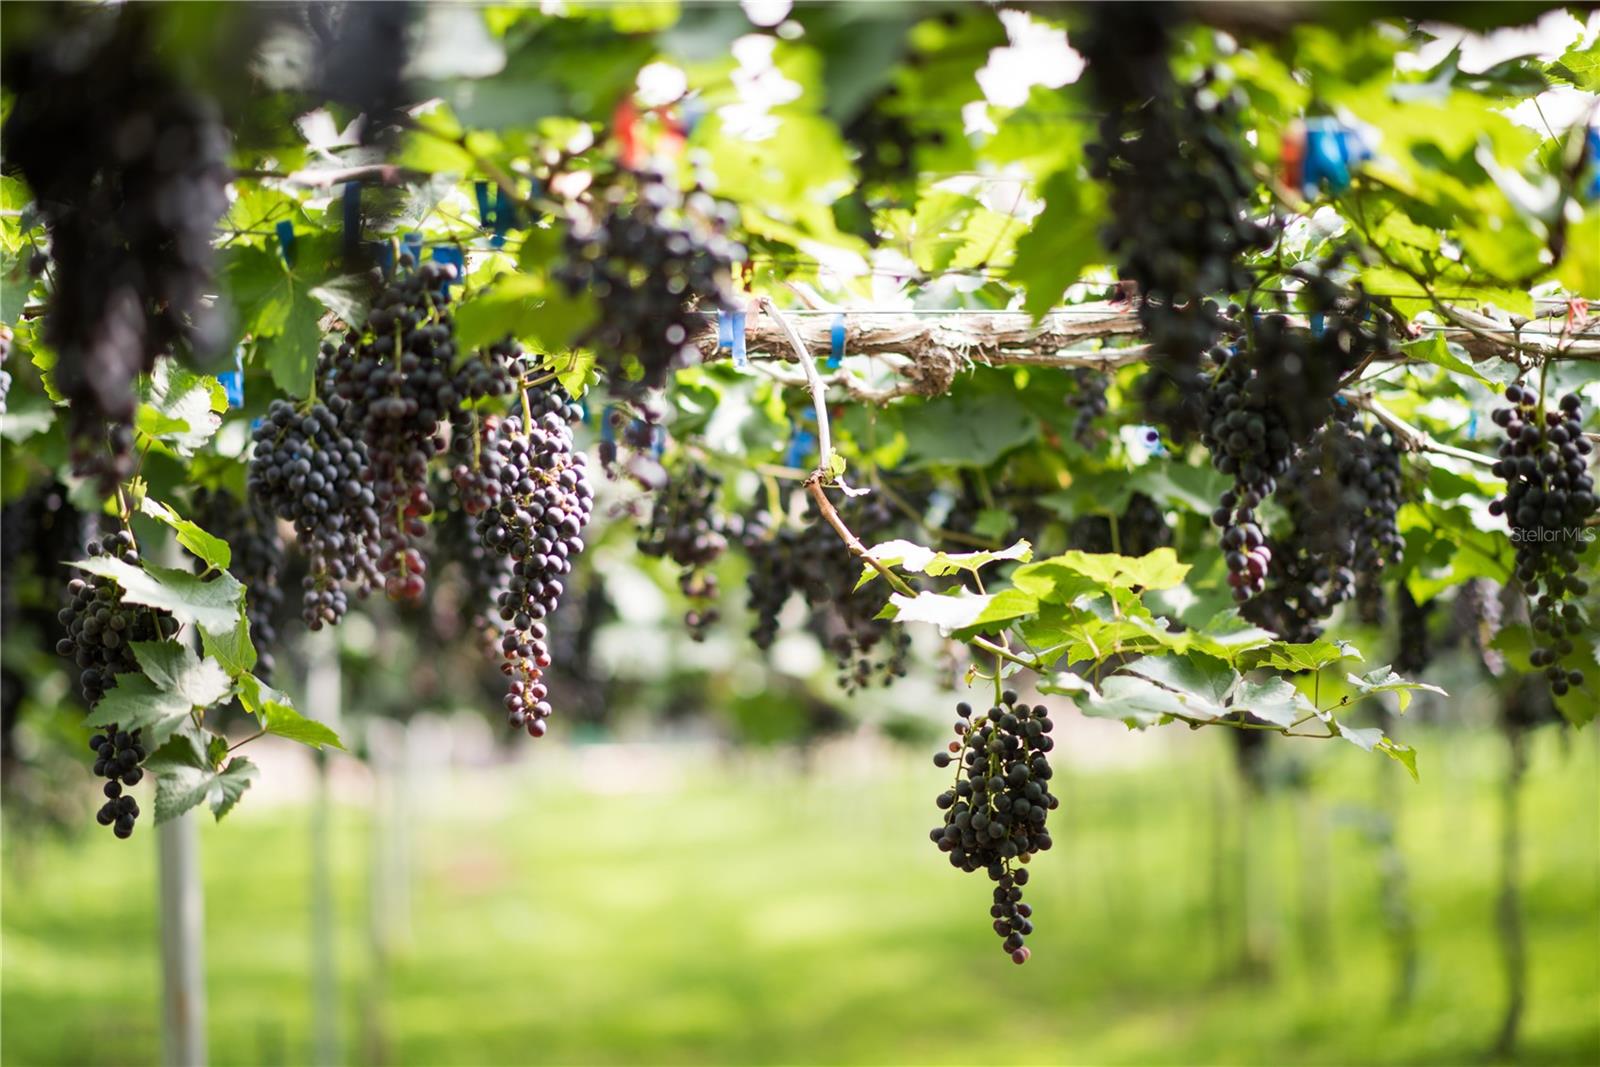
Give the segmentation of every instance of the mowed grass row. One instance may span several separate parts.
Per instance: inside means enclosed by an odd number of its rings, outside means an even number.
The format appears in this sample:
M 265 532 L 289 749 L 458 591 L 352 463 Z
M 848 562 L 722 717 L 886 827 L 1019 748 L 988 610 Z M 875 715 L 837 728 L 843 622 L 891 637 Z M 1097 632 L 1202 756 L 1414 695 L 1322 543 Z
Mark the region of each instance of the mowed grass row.
M 665 785 L 629 788 L 577 752 L 542 754 L 517 767 L 423 775 L 404 784 L 406 832 L 385 838 L 362 807 L 338 807 L 332 816 L 342 1059 L 424 1064 L 607 1063 L 1477 1063 L 1493 1039 L 1505 993 L 1494 924 L 1504 748 L 1495 738 L 1416 737 L 1424 753 L 1422 785 L 1393 780 L 1420 952 L 1413 1004 L 1391 1012 L 1393 966 L 1380 895 L 1380 800 L 1399 767 L 1339 744 L 1306 752 L 1311 787 L 1252 799 L 1239 791 L 1223 746 L 1206 739 L 1159 765 L 1062 775 L 1053 851 L 1038 858 L 1028 890 L 1038 927 L 1029 964 L 1012 966 L 988 926 L 988 881 L 955 873 L 926 840 L 943 776 L 915 758 L 866 760 L 852 774 L 809 776 L 778 760 L 720 760 L 683 751 Z M 6 847 L 0 1054 L 6 1064 L 148 1063 L 159 1059 L 154 850 L 148 826 L 129 848 L 101 833 L 66 842 Z M 307 1062 L 313 1053 L 308 809 L 243 805 L 225 826 L 203 829 L 211 1054 L 217 1064 Z M 1529 995 L 1520 1060 L 1531 1063 L 1600 1064 L 1600 774 L 1593 735 L 1563 741 L 1549 731 L 1534 744 L 1523 806 Z M 371 874 L 378 840 L 404 839 L 414 875 Z

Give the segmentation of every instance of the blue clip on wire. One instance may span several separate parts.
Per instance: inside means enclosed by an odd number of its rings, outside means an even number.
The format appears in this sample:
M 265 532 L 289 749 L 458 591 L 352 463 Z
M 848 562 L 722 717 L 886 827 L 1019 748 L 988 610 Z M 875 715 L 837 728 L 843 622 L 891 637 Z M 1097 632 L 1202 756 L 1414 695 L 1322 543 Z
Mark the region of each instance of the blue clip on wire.
M 614 405 L 608 404 L 603 408 L 600 424 L 600 437 L 602 444 L 615 444 L 615 431 L 612 417 L 614 410 Z
M 505 235 L 515 215 L 515 210 L 508 195 L 503 187 L 498 187 L 495 203 L 493 227 L 494 233 L 490 240 L 491 246 L 498 249 L 505 244 Z
M 450 245 L 437 245 L 432 248 L 431 257 L 434 261 L 455 267 L 454 277 L 443 278 L 440 282 L 440 290 L 448 294 L 452 286 L 459 283 L 464 279 L 465 269 L 464 251 L 458 246 Z
M 803 467 L 806 459 L 816 442 L 816 435 L 806 425 L 791 419 L 791 436 L 785 454 L 785 465 L 791 468 L 799 469 Z M 802 418 L 815 424 L 815 412 L 807 410 Z
M 244 392 L 243 355 L 244 347 L 241 343 L 235 350 L 235 369 L 219 373 L 217 377 L 224 390 L 229 409 L 241 409 L 245 403 Z
M 293 223 L 284 219 L 276 224 L 275 230 L 281 254 L 286 264 L 292 269 L 295 265 L 297 255 L 296 238 Z
M 834 370 L 839 368 L 845 352 L 846 334 L 846 319 L 844 313 L 840 312 L 835 314 L 832 319 L 830 338 L 830 354 L 826 363 L 827 369 Z
M 732 350 L 734 366 L 739 369 L 749 369 L 749 362 L 747 351 L 746 324 L 746 314 L 743 310 L 732 314 Z
M 664 426 L 657 425 L 650 428 L 652 440 L 651 446 L 653 457 L 658 460 L 663 457 L 666 437 Z
M 488 182 L 483 180 L 474 181 L 474 191 L 480 218 L 480 225 L 482 229 L 487 230 L 492 228 L 494 223 L 494 211 L 489 197 Z
M 1600 200 L 1600 126 L 1593 126 L 1588 129 L 1586 135 L 1586 153 L 1588 157 L 1590 178 L 1584 192 L 1591 201 Z
M 1321 338 L 1325 332 L 1325 314 L 1318 312 L 1310 315 L 1308 320 L 1311 334 L 1315 338 Z

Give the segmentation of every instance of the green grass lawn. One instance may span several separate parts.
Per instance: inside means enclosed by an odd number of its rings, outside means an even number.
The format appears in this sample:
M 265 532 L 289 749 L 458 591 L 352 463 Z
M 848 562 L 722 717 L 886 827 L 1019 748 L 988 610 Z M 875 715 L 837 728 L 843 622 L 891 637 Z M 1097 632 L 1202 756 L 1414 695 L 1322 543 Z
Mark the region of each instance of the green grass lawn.
M 1011 965 L 988 926 L 988 881 L 954 872 L 926 840 L 942 775 L 909 757 L 870 774 L 806 777 L 775 761 L 688 764 L 679 785 L 619 792 L 577 753 L 543 752 L 511 770 L 467 771 L 410 782 L 410 922 L 385 925 L 399 946 L 386 968 L 377 965 L 370 932 L 372 826 L 360 807 L 335 811 L 340 1030 L 345 1060 L 431 1064 L 604 1063 L 1479 1064 L 1497 1026 L 1505 992 L 1494 927 L 1500 745 L 1426 736 L 1420 786 L 1389 762 L 1344 746 L 1316 746 L 1312 790 L 1242 801 L 1220 744 L 1198 743 L 1181 759 L 1133 770 L 1065 775 L 1054 850 L 1037 860 L 1029 890 L 1038 926 L 1029 965 Z M 159 1059 L 153 833 L 143 827 L 130 848 L 100 832 L 67 842 L 6 844 L 0 1051 L 6 1064 L 146 1063 Z M 223 826 L 204 829 L 211 1056 L 217 1064 L 305 1062 L 311 1057 L 309 811 L 245 803 Z M 1520 1062 L 1600 1064 L 1600 773 L 1592 734 L 1562 744 L 1551 734 L 1537 739 L 1523 802 L 1529 995 Z M 1389 1010 L 1392 967 L 1378 890 L 1381 853 L 1366 827 L 1384 775 L 1395 775 L 1421 955 L 1414 1003 L 1401 1015 Z M 1240 839 L 1249 840 L 1245 898 L 1237 876 Z M 1257 966 L 1240 966 L 1246 924 Z

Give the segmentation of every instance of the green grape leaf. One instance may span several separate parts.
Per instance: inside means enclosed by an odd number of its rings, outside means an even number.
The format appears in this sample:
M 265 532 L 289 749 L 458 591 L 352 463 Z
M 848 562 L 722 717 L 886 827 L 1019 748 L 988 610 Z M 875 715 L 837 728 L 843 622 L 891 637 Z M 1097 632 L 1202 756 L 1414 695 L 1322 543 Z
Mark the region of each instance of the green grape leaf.
M 217 661 L 209 658 L 201 659 L 187 643 L 175 640 L 136 642 L 130 646 L 145 675 L 161 690 L 179 696 L 192 708 L 206 709 L 232 695 L 233 683 Z
M 1024 593 L 1013 589 L 986 596 L 959 590 L 954 596 L 925 591 L 913 598 L 891 593 L 889 604 L 899 621 L 930 623 L 950 631 L 989 627 L 1037 612 L 1038 602 Z
M 320 322 L 324 307 L 308 293 L 296 289 L 291 278 L 288 283 L 288 299 L 287 310 L 282 327 L 273 333 L 257 337 L 256 353 L 265 364 L 275 384 L 288 395 L 295 397 L 307 396 L 311 391 L 322 337 Z
M 1420 780 L 1417 765 L 1417 754 L 1415 749 L 1411 746 L 1386 737 L 1376 744 L 1376 749 L 1403 765 L 1415 782 Z
M 993 562 L 1004 560 L 1026 561 L 1032 558 L 1032 546 L 1027 540 L 1020 540 L 1007 548 L 998 550 L 957 553 L 945 553 L 902 539 L 878 543 L 869 550 L 869 554 L 886 566 L 934 576 L 946 576 L 963 570 L 976 574 L 979 569 Z M 858 589 L 872 580 L 879 572 L 867 563 L 857 584 Z
M 1142 728 L 1160 723 L 1169 717 L 1194 716 L 1210 718 L 1221 713 L 1215 709 L 1201 710 L 1190 706 L 1177 694 L 1137 675 L 1118 674 L 1103 680 L 1097 693 L 1080 703 L 1080 711 L 1084 716 L 1117 719 L 1132 728 Z
M 160 442 L 181 457 L 187 458 L 207 442 L 221 425 L 220 412 L 226 410 L 226 397 L 219 382 L 214 377 L 197 375 L 181 366 L 170 357 L 158 359 L 151 374 L 141 382 L 141 403 L 134 418 L 137 430 L 152 440 Z
M 1449 343 L 1442 332 L 1433 332 L 1424 338 L 1401 345 L 1403 352 L 1410 358 L 1423 360 L 1452 373 L 1470 378 L 1493 389 L 1496 385 L 1481 374 L 1471 363 L 1452 352 Z
M 371 281 L 364 275 L 353 274 L 338 276 L 310 289 L 309 296 L 318 304 L 347 326 L 358 327 L 365 322 L 370 309 Z
M 1347 658 L 1361 659 L 1359 651 L 1348 642 L 1320 639 L 1307 643 L 1275 642 L 1265 648 L 1249 650 L 1238 658 L 1241 669 L 1268 668 L 1292 672 L 1316 671 Z
M 1195 654 L 1186 657 L 1166 656 L 1146 656 L 1126 664 L 1125 670 L 1174 691 L 1186 705 L 1203 709 L 1209 718 L 1222 715 L 1221 708 L 1228 695 L 1239 685 L 1240 675 L 1224 663 L 1205 655 Z
M 1048 177 L 1042 189 L 1045 207 L 1026 233 L 1017 241 L 1015 255 L 1007 276 L 1026 291 L 1025 308 L 1037 320 L 1060 300 L 1068 287 L 1079 281 L 1087 266 L 1107 260 L 1098 240 L 1105 213 L 1104 194 L 1099 183 L 1080 176 L 1075 162 Z
M 114 580 L 122 588 L 125 601 L 170 611 L 180 623 L 197 625 L 201 630 L 218 634 L 230 632 L 236 623 L 245 587 L 225 572 L 206 581 L 188 572 L 151 565 L 135 566 L 104 555 L 72 562 L 71 567 Z
M 143 743 L 151 751 L 161 746 L 181 727 L 191 722 L 190 715 L 193 705 L 180 693 L 164 691 L 144 675 L 134 671 L 117 675 L 116 683 L 98 703 L 84 722 L 91 727 L 116 725 L 125 730 L 143 730 Z
M 146 760 L 145 769 L 156 776 L 157 785 L 155 813 L 158 825 L 171 820 L 204 802 L 208 803 L 217 821 L 232 810 L 256 776 L 257 768 L 245 757 L 235 757 L 217 770 L 212 761 L 221 757 L 210 753 L 202 755 L 190 739 L 179 736 Z
M 140 501 L 140 509 L 144 514 L 164 523 L 176 532 L 179 543 L 208 566 L 220 570 L 227 570 L 231 562 L 231 550 L 227 542 L 206 532 L 193 521 L 183 518 L 168 505 L 146 496 Z
M 528 342 L 545 352 L 564 353 L 580 345 L 582 334 L 599 318 L 592 294 L 585 291 L 571 296 L 558 286 L 547 284 L 542 279 L 522 274 L 502 274 L 488 288 L 475 294 L 456 309 L 455 316 L 458 346 L 464 351 L 492 344 L 509 336 Z
M 1405 680 L 1386 665 L 1374 670 L 1363 676 L 1352 674 L 1347 675 L 1347 680 L 1363 697 L 1391 691 L 1396 694 L 1399 711 L 1404 712 L 1409 705 L 1412 691 L 1431 692 L 1441 696 L 1448 696 L 1447 692 L 1441 688 L 1431 684 Z
M 1264 681 L 1244 680 L 1239 686 L 1230 705 L 1230 711 L 1252 714 L 1275 725 L 1288 728 L 1306 714 L 1316 715 L 1316 707 L 1292 684 L 1282 677 L 1273 677 Z
M 241 602 L 234 627 L 226 631 L 213 631 L 201 629 L 202 649 L 208 657 L 215 659 L 230 676 L 236 678 L 253 670 L 258 658 L 250 634 L 250 627 L 244 606 Z
M 1041 693 L 1065 695 L 1075 697 L 1079 694 L 1086 694 L 1091 700 L 1099 695 L 1099 691 L 1091 681 L 1072 671 L 1059 671 L 1047 676 L 1042 676 L 1036 685 Z
M 343 750 L 344 746 L 337 733 L 325 724 L 301 715 L 295 708 L 287 695 L 270 687 L 251 674 L 240 679 L 239 690 L 241 706 L 257 718 L 263 731 L 319 749 L 325 746 Z
M 1013 584 L 1043 599 L 1062 600 L 1061 589 L 1078 589 L 1079 582 L 1063 581 L 1063 576 L 1075 576 L 1088 582 L 1093 589 L 1142 589 L 1148 591 L 1172 588 L 1181 583 L 1192 567 L 1178 561 L 1172 548 L 1160 548 L 1140 557 L 1088 553 L 1077 550 L 1019 567 L 1012 575 Z

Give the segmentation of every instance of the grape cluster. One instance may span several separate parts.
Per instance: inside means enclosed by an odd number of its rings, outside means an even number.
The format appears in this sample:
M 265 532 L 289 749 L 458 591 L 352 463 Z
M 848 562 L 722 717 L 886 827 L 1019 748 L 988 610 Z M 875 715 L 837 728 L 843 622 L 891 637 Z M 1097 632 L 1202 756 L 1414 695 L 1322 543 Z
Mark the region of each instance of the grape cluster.
M 94 774 L 107 780 L 103 788 L 106 801 L 97 812 L 97 821 L 102 825 L 110 825 L 118 838 L 126 839 L 131 836 L 139 811 L 135 798 L 123 791 L 124 786 L 135 786 L 143 777 L 142 763 L 148 754 L 142 743 L 142 730 L 122 731 L 114 725 L 90 737 L 89 748 L 95 753 Z
M 116 674 L 140 670 L 131 646 L 135 642 L 158 641 L 175 635 L 179 625 L 167 612 L 124 603 L 121 588 L 110 578 L 94 575 L 71 579 L 68 585 L 68 603 L 57 615 L 67 634 L 56 644 L 58 654 L 74 660 L 81 670 L 78 682 L 86 700 L 93 707 L 116 682 Z M 111 558 L 137 567 L 140 557 L 131 534 L 124 530 L 88 544 L 86 550 L 90 558 Z
M 405 74 L 411 46 L 410 25 L 422 6 L 407 0 L 368 0 L 351 4 L 312 4 L 303 9 L 315 42 L 316 86 L 321 96 L 353 107 L 364 115 L 359 135 L 364 144 L 384 144 L 391 140 L 411 95 Z
M 226 541 L 232 551 L 228 572 L 247 587 L 246 614 L 252 641 L 258 652 L 255 674 L 269 681 L 275 665 L 273 651 L 278 641 L 275 620 L 284 598 L 281 582 L 284 566 L 284 546 L 274 515 L 261 498 L 253 496 L 242 502 L 225 489 L 210 490 L 203 488 L 196 492 L 194 499 L 194 520 L 202 529 Z M 196 570 L 201 572 L 206 565 L 197 559 Z
M 925 144 L 936 147 L 944 143 L 944 134 L 937 130 L 921 130 L 913 123 L 900 102 L 902 98 L 898 86 L 889 85 L 865 102 L 840 131 L 845 141 L 858 152 L 856 164 L 864 187 L 903 183 L 914 176 L 917 149 Z
M 889 591 L 885 583 L 875 582 L 859 590 L 855 589 L 860 566 L 828 524 L 819 519 L 803 526 L 781 525 L 763 511 L 744 519 L 742 538 L 751 566 L 747 582 L 750 608 L 756 617 L 750 635 L 760 649 L 769 649 L 778 635 L 780 614 L 792 595 L 799 594 L 811 608 L 809 627 L 834 655 L 841 685 L 850 693 L 871 685 L 876 675 L 885 683 L 906 674 L 911 642 L 904 628 L 877 617 L 888 602 Z M 858 498 L 840 502 L 839 511 L 844 523 L 868 545 L 883 539 L 893 524 L 894 514 L 879 500 Z
M 1406 583 L 1402 581 L 1397 587 L 1398 629 L 1394 668 L 1405 677 L 1416 677 L 1424 671 L 1433 659 L 1428 630 L 1429 619 L 1436 604 L 1435 599 L 1419 605 Z
M 716 605 L 720 588 L 711 567 L 727 549 L 730 539 L 729 519 L 718 510 L 717 500 L 722 478 L 695 461 L 686 461 L 681 469 L 654 497 L 648 525 L 641 532 L 636 545 L 647 556 L 669 559 L 680 567 L 679 588 L 691 603 L 684 619 L 691 638 L 699 641 L 720 617 Z
M 222 342 L 222 321 L 215 304 L 213 225 L 226 209 L 228 136 L 212 103 L 181 86 L 158 59 L 150 13 L 136 5 L 116 11 L 63 9 L 63 23 L 48 34 L 27 36 L 26 46 L 6 49 L 3 80 L 14 102 L 3 132 L 3 154 L 27 181 L 49 225 L 55 272 L 43 339 L 57 354 L 53 381 L 69 402 L 74 465 L 108 485 L 131 471 L 136 377 L 151 370 L 157 357 L 182 344 L 207 354 Z
M 527 369 L 525 356 L 520 346 L 508 339 L 473 353 L 456 371 L 454 392 L 466 403 L 450 412 L 451 478 L 463 510 L 468 516 L 475 517 L 498 504 L 501 490 L 499 480 L 483 468 L 482 460 L 485 446 L 499 430 L 499 416 L 478 411 L 477 402 L 485 399 L 509 397 L 515 391 L 520 377 Z
M 340 622 L 348 609 L 350 590 L 365 596 L 382 579 L 377 563 L 381 547 L 380 523 L 366 444 L 347 430 L 328 406 L 312 402 L 302 410 L 282 399 L 274 400 L 254 434 L 254 452 L 248 468 L 247 487 L 251 503 L 293 524 L 301 548 L 310 564 L 303 582 L 302 617 L 312 630 Z
M 566 258 L 555 274 L 570 293 L 591 292 L 601 309 L 598 322 L 582 340 L 597 350 L 614 392 L 633 396 L 664 385 L 670 371 L 689 365 L 699 354 L 691 338 L 697 327 L 693 308 L 734 310 L 733 266 L 746 252 L 729 234 L 737 222 L 736 209 L 699 190 L 684 198 L 659 172 L 635 172 L 631 197 L 625 182 L 607 188 L 602 215 L 589 226 L 574 225 L 564 240 Z M 631 357 L 643 372 L 635 381 L 629 379 L 627 362 Z
M 551 665 L 546 618 L 554 613 L 564 589 L 562 576 L 568 575 L 584 545 L 581 533 L 593 510 L 593 494 L 583 453 L 575 451 L 570 425 L 579 415 L 578 409 L 560 386 L 554 382 L 527 388 L 523 393 L 525 417 L 513 414 L 500 424 L 483 454 L 483 468 L 500 483 L 499 503 L 478 515 L 476 530 L 483 545 L 498 556 L 512 561 L 510 576 L 498 597 L 503 671 L 512 681 L 504 700 L 510 723 L 536 737 L 543 736 L 551 709 L 543 673 Z
M 1099 554 L 1117 552 L 1123 556 L 1137 557 L 1172 544 L 1173 533 L 1165 514 L 1155 500 L 1146 494 L 1135 492 L 1130 496 L 1127 506 L 1116 521 L 1116 538 L 1112 536 L 1111 518 L 1100 514 L 1082 515 L 1074 520 L 1068 530 L 1068 545 L 1075 550 Z
M 1091 7 L 1085 28 L 1073 40 L 1087 60 L 1089 92 L 1103 116 L 1096 141 L 1085 148 L 1091 175 L 1106 185 L 1110 220 L 1101 233 L 1103 247 L 1117 259 L 1122 277 L 1138 284 L 1140 320 L 1148 336 L 1153 359 L 1140 386 L 1149 418 L 1181 441 L 1199 428 L 1202 415 L 1193 402 L 1204 371 L 1203 356 L 1231 328 L 1224 313 L 1208 295 L 1244 290 L 1251 282 L 1242 257 L 1270 247 L 1274 231 L 1248 217 L 1256 188 L 1243 149 L 1240 98 L 1209 80 L 1181 87 L 1172 76 L 1169 55 L 1173 14 L 1161 5 L 1104 5 Z
M 132 648 L 134 642 L 159 641 L 175 636 L 180 626 L 166 611 L 125 603 L 120 587 L 110 578 L 92 575 L 71 580 L 68 585 L 69 602 L 57 616 L 68 634 L 57 643 L 57 653 L 74 660 L 81 669 L 79 684 L 91 708 L 117 683 L 117 675 L 140 670 Z M 123 793 L 123 787 L 136 785 L 143 777 L 142 763 L 146 755 L 138 730 L 122 731 L 113 723 L 91 738 L 90 745 L 96 756 L 93 773 L 108 780 L 103 788 L 107 799 L 97 816 L 101 825 L 112 825 L 117 838 L 130 837 L 139 810 L 136 801 Z M 136 567 L 141 561 L 132 535 L 124 530 L 88 543 L 86 552 L 91 558 L 108 557 Z
M 1020 900 L 1029 871 L 1019 866 L 1053 845 L 1046 827 L 1048 813 L 1060 804 L 1047 785 L 1053 774 L 1047 756 L 1054 744 L 1049 734 L 1053 724 L 1044 705 L 1019 704 L 1016 692 L 1003 691 L 1000 704 L 976 715 L 969 703 L 958 703 L 954 729 L 959 739 L 934 756 L 935 767 L 957 766 L 956 784 L 935 799 L 943 814 L 942 824 L 930 830 L 930 838 L 949 858 L 951 865 L 969 873 L 984 869 L 996 884 L 991 912 L 995 932 L 1003 938 L 1003 948 L 1018 965 L 1031 955 L 1024 938 L 1032 933 L 1031 908 Z
M 1588 594 L 1589 583 L 1578 575 L 1581 558 L 1588 546 L 1586 521 L 1600 508 L 1586 459 L 1594 449 L 1583 435 L 1581 399 L 1574 393 L 1562 396 L 1556 410 L 1545 411 L 1538 391 L 1516 383 L 1504 391 L 1511 407 L 1495 409 L 1492 418 L 1507 434 L 1493 472 L 1506 481 L 1506 493 L 1491 504 L 1490 512 L 1506 517 L 1515 544 L 1516 576 L 1531 604 L 1530 616 L 1537 646 L 1530 657 L 1534 666 L 1542 669 L 1552 692 L 1559 697 L 1584 683 L 1584 673 L 1561 662 L 1576 651 L 1575 639 L 1583 632 L 1584 620 L 1576 599 Z
M 1076 388 L 1069 401 L 1076 409 L 1076 419 L 1074 427 L 1074 438 L 1083 447 L 1092 448 L 1105 438 L 1105 433 L 1095 423 L 1109 411 L 1108 391 L 1111 381 L 1111 374 L 1089 368 L 1075 368 L 1074 373 Z
M 353 436 L 359 434 L 369 458 L 370 483 L 383 541 L 377 561 L 390 599 L 416 603 L 425 591 L 426 561 L 418 546 L 427 533 L 426 517 L 433 509 L 427 474 L 433 457 L 445 448 L 440 426 L 458 410 L 468 386 L 489 390 L 500 384 L 499 396 L 509 392 L 508 384 L 495 376 L 493 364 L 468 360 L 458 377 L 449 292 L 443 283 L 454 276 L 454 266 L 431 261 L 417 266 L 409 253 L 400 256 L 400 268 L 374 301 L 364 329 L 323 347 L 323 379 L 329 407 Z
M 1264 589 L 1272 554 L 1255 512 L 1276 487 L 1276 480 L 1288 471 L 1293 455 L 1293 441 L 1281 415 L 1283 404 L 1266 390 L 1265 383 L 1244 355 L 1220 351 L 1221 365 L 1204 392 L 1206 420 L 1201 440 L 1211 452 L 1215 469 L 1234 478 L 1234 487 L 1224 493 L 1211 519 L 1223 530 L 1222 542 L 1235 601 L 1243 602 Z
M 1273 538 L 1268 596 L 1246 609 L 1247 616 L 1292 641 L 1311 641 L 1321 633 L 1320 624 L 1340 605 L 1358 594 L 1362 574 L 1375 579 L 1382 569 L 1398 561 L 1404 545 L 1395 519 L 1401 502 L 1402 470 L 1399 450 L 1387 430 L 1375 426 L 1364 431 L 1355 424 L 1353 410 L 1341 404 L 1334 418 L 1297 452 L 1275 496 L 1286 516 L 1286 531 Z

